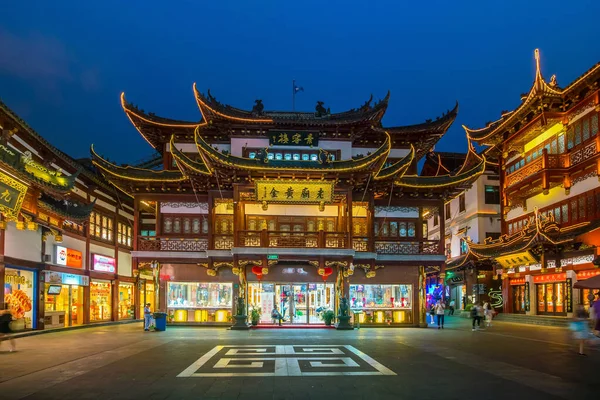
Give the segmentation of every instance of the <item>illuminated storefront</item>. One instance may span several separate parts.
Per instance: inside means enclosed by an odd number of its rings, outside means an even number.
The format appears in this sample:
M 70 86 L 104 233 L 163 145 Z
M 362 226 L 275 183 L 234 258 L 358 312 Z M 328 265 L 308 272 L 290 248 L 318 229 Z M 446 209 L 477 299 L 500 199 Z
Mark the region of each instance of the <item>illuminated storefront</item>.
M 168 282 L 167 293 L 167 306 L 169 317 L 173 322 L 208 322 L 225 323 L 231 321 L 232 307 L 232 283 L 212 283 Z
M 103 321 L 107 321 L 111 320 L 111 311 L 112 303 L 111 288 L 112 286 L 110 281 L 92 280 L 90 283 L 90 322 Z
M 44 271 L 44 328 L 49 329 L 70 326 L 80 325 L 84 323 L 84 286 L 89 286 L 89 277 L 80 275 L 63 273 L 51 271 Z
M 349 289 L 350 307 L 355 311 L 363 311 L 359 318 L 361 323 L 412 323 L 413 293 L 412 285 L 396 284 L 374 284 L 358 285 L 351 284 Z
M 131 283 L 126 283 L 120 282 L 118 288 L 118 320 L 129 319 L 133 319 L 134 317 L 135 304 L 134 301 L 134 285 Z
M 142 280 L 139 284 L 139 300 L 140 298 L 139 307 L 139 314 L 142 319 L 144 315 L 144 308 L 147 303 L 150 303 L 152 312 L 154 311 L 155 299 L 155 287 L 154 283 L 150 280 Z
M 35 294 L 37 293 L 36 284 L 36 272 L 24 269 L 8 268 L 5 269 L 4 298 L 5 302 L 9 307 L 12 313 L 13 317 L 16 321 L 12 325 L 14 330 L 18 330 L 35 329 L 37 324 L 34 317 L 37 303 Z

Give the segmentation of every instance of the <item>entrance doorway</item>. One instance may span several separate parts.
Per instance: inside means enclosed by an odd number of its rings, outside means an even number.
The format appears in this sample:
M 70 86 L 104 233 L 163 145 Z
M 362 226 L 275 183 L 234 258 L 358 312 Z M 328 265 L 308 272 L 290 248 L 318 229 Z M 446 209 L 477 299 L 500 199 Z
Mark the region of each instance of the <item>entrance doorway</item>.
M 329 309 L 334 310 L 334 283 L 281 283 L 253 282 L 248 284 L 248 300 L 250 307 L 261 307 L 261 323 L 272 323 L 271 315 L 272 309 L 276 305 L 284 320 L 283 324 L 323 324 L 321 317 L 322 312 Z
M 524 314 L 526 311 L 526 302 L 525 295 L 525 285 L 512 285 L 513 305 L 513 313 L 519 313 Z
M 565 300 L 565 294 L 566 282 L 557 282 L 555 283 L 548 283 L 536 285 L 537 298 L 538 306 L 537 310 L 538 314 L 547 315 L 566 315 Z
M 62 284 L 60 288 L 60 292 L 56 294 L 47 294 L 45 302 L 45 311 L 47 316 L 55 315 L 61 323 L 64 321 L 64 326 L 74 326 L 83 324 L 83 318 L 84 314 L 83 305 L 83 286 L 73 285 L 66 285 Z M 56 293 L 49 290 L 51 286 L 55 287 L 59 285 L 51 285 L 47 283 L 46 286 L 46 293 Z

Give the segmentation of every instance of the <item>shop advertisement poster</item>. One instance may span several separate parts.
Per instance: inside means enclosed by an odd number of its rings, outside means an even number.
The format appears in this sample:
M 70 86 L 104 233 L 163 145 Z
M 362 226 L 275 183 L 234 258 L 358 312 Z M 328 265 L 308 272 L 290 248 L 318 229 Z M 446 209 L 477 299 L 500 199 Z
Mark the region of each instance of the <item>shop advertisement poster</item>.
M 262 310 L 261 320 L 264 322 L 271 322 L 271 312 L 274 307 L 274 294 L 271 292 L 261 292 L 261 312 Z
M 572 278 L 567 278 L 566 281 L 566 289 L 565 293 L 566 297 L 565 299 L 566 307 L 566 312 L 568 313 L 572 313 L 573 311 L 573 298 L 572 300 L 573 289 Z
M 34 287 L 34 272 L 9 268 L 5 269 L 4 297 L 5 301 L 11 311 L 13 317 L 18 323 L 12 324 L 20 326 L 15 330 L 30 329 L 33 327 Z
M 51 271 L 44 271 L 44 280 L 46 283 L 55 284 L 77 285 L 84 286 L 89 286 L 89 277 L 84 275 L 68 274 L 59 272 Z
M 56 245 L 56 264 L 60 265 L 77 268 L 82 268 L 82 262 L 83 258 L 82 256 L 82 252 L 62 246 Z
M 114 258 L 97 254 L 93 254 L 92 267 L 94 271 L 102 272 L 115 273 L 116 271 L 116 261 Z

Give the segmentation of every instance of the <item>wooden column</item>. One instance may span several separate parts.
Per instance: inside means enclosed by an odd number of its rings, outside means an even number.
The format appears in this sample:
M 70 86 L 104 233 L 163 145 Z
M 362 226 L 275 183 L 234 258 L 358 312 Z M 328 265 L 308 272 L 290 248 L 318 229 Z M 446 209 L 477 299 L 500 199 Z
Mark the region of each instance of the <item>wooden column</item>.
M 134 319 L 140 319 L 144 317 L 140 314 L 140 308 L 145 300 L 145 281 L 141 281 L 139 277 L 139 266 L 137 257 L 132 257 L 132 270 L 138 270 L 137 278 L 135 283 L 134 292 Z M 140 200 L 136 195 L 134 198 L 134 204 L 132 236 L 132 241 L 133 251 L 138 251 L 139 247 L 139 243 L 140 225 L 141 227 L 139 204 Z M 157 228 L 156 234 L 159 235 L 160 233 Z
M 444 254 L 445 256 L 445 219 L 446 221 L 445 212 L 445 205 L 444 201 L 441 201 L 439 207 L 439 229 L 440 235 L 439 250 L 439 254 Z
M 418 266 L 418 288 L 419 300 L 416 311 L 418 315 L 418 321 L 419 327 L 427 328 L 427 314 L 426 293 L 426 289 L 427 279 L 424 266 Z
M 0 232 L 0 257 L 2 258 L 2 262 L 0 262 L 0 300 L 0 304 L 4 304 L 4 294 L 5 272 L 5 265 L 3 261 L 5 252 L 5 242 L 6 230 L 2 229 Z M 4 221 L 4 223 L 7 223 L 3 216 L 0 213 L 0 221 Z M 39 277 L 38 280 L 39 282 Z M 35 311 L 34 314 L 35 316 Z
M 208 200 L 207 198 L 208 206 L 208 211 L 207 218 L 209 219 L 208 224 L 208 249 L 214 249 L 214 239 L 213 235 L 214 229 L 214 218 L 213 209 L 214 203 L 213 194 L 210 190 L 208 193 Z
M 244 217 L 241 217 L 241 209 L 239 188 L 239 184 L 234 184 L 233 187 L 233 235 L 234 235 L 233 239 L 234 247 L 239 247 L 239 234 L 238 232 L 241 226 L 242 226 L 241 221 Z
M 375 238 L 374 225 L 375 213 L 374 196 L 369 194 L 369 199 L 368 204 L 369 202 L 367 213 L 367 218 L 368 252 L 375 252 Z
M 347 192 L 346 200 L 347 204 L 347 215 L 346 229 L 345 229 L 347 241 L 346 248 L 351 249 L 353 248 L 353 206 L 353 189 L 349 188 Z

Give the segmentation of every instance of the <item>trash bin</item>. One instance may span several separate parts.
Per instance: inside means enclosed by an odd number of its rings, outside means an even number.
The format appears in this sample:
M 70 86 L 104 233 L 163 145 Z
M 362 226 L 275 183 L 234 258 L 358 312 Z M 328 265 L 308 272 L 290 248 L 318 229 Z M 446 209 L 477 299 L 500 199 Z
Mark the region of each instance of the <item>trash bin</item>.
M 166 331 L 166 329 L 167 313 L 161 312 L 156 312 L 152 315 L 155 321 L 154 325 L 156 331 Z

